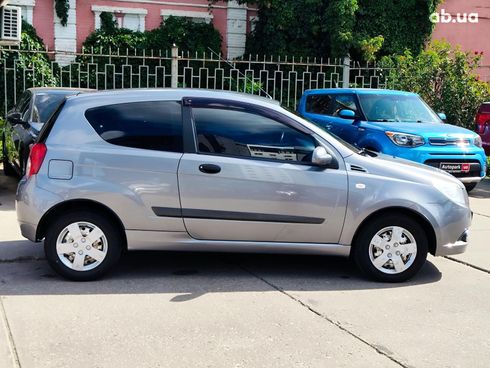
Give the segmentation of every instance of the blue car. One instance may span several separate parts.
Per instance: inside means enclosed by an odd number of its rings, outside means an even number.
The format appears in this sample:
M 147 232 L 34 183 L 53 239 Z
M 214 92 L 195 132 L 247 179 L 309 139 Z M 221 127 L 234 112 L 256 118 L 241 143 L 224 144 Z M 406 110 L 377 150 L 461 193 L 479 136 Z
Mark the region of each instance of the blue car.
M 417 94 L 408 92 L 374 89 L 319 89 L 317 90 L 307 90 L 303 95 L 298 106 L 298 113 L 337 136 L 357 147 L 422 163 L 438 168 L 452 174 L 464 183 L 469 192 L 486 176 L 486 158 L 479 135 L 467 129 L 444 123 L 445 114 L 436 114 Z

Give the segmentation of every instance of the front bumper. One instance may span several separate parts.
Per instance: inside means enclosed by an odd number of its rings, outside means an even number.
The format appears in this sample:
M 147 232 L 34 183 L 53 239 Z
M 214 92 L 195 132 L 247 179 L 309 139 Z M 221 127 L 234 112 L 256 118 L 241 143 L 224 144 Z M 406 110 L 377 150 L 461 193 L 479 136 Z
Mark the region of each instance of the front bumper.
M 450 243 L 439 245 L 437 248 L 435 256 L 444 256 L 460 254 L 465 252 L 468 244 L 468 239 L 469 231 L 465 229 L 465 231 L 458 240 L 454 243 Z
M 441 163 L 466 163 L 470 165 L 469 171 L 465 172 L 451 174 L 464 183 L 479 183 L 486 175 L 486 158 L 483 149 L 475 147 L 462 148 L 453 146 L 443 146 L 439 147 L 435 146 L 425 145 L 417 148 L 409 148 L 391 147 L 394 152 L 384 152 L 402 158 L 421 163 L 432 167 L 439 168 Z

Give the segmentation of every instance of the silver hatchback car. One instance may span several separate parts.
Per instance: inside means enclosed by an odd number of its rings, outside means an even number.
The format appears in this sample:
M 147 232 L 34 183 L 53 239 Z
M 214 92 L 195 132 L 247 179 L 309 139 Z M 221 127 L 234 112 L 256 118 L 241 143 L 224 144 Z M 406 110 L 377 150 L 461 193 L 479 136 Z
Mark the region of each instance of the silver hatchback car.
M 329 254 L 350 256 L 367 276 L 379 281 L 396 282 L 407 280 L 423 266 L 428 253 L 438 256 L 464 252 L 472 216 L 465 188 L 457 179 L 437 169 L 407 161 L 356 149 L 313 124 L 280 107 L 277 102 L 244 94 L 192 89 L 110 91 L 69 97 L 44 127 L 31 151 L 27 172 L 18 186 L 16 208 L 22 234 L 32 241 L 44 241 L 45 253 L 50 264 L 60 275 L 75 280 L 88 280 L 100 277 L 116 264 L 124 250 L 166 250 Z

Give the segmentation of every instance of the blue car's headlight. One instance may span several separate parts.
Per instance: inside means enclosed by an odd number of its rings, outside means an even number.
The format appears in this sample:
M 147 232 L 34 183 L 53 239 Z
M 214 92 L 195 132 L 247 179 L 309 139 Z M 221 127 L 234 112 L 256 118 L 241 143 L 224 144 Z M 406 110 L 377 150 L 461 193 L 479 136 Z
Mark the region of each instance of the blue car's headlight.
M 474 140 L 474 145 L 480 148 L 482 148 L 482 140 L 480 136 L 476 136 Z
M 414 135 L 405 133 L 397 132 L 386 131 L 385 134 L 389 137 L 392 142 L 399 146 L 408 147 L 416 147 L 424 145 L 425 142 L 422 136 Z

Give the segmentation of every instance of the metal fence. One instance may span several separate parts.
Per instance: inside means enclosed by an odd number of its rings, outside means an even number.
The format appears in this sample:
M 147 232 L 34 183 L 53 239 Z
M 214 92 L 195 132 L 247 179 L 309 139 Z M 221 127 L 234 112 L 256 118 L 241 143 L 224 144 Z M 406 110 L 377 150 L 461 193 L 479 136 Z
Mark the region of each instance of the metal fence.
M 281 57 L 249 57 L 227 61 L 213 53 L 193 54 L 181 53 L 175 48 L 167 52 L 158 51 L 108 50 L 106 54 L 90 52 L 72 54 L 49 51 L 21 51 L 4 47 L 0 60 L 0 87 L 2 116 L 15 104 L 18 97 L 27 88 L 41 86 L 52 86 L 103 89 L 136 88 L 159 88 L 174 87 L 203 88 L 236 91 L 271 97 L 278 100 L 287 108 L 295 108 L 298 100 L 306 89 L 338 87 L 362 87 L 383 88 L 388 87 L 387 71 L 372 65 L 355 63 L 347 59 L 332 59 Z M 50 62 L 31 63 L 33 52 L 40 59 Z M 56 59 L 73 60 L 63 65 L 56 63 Z

